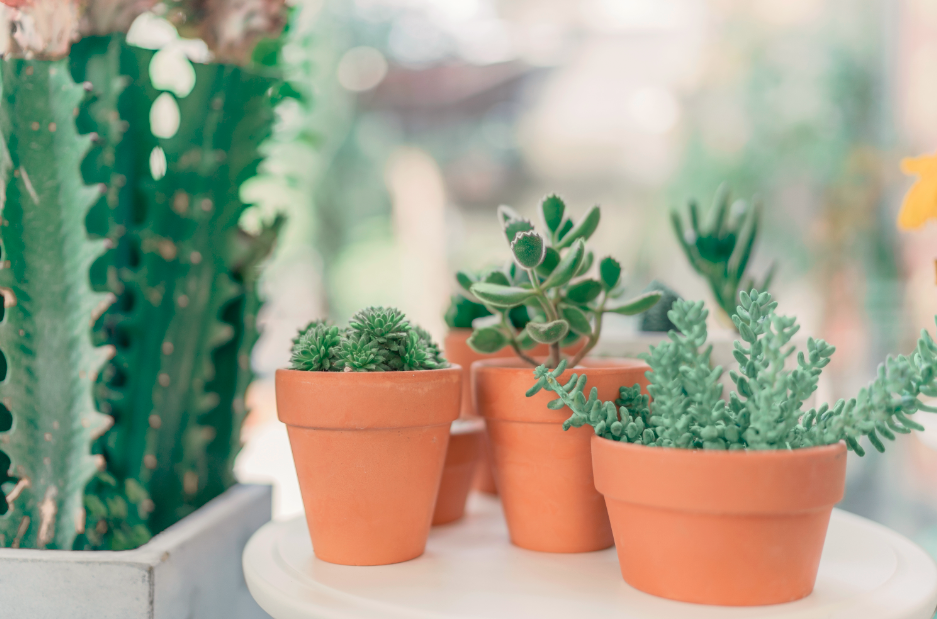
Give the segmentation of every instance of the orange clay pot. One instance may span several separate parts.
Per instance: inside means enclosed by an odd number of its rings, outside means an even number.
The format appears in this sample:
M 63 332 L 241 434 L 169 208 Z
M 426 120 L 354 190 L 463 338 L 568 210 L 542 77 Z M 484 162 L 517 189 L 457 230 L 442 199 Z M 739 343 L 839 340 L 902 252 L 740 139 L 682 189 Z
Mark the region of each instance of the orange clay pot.
M 476 352 L 468 346 L 467 340 L 472 333 L 472 329 L 451 329 L 444 340 L 444 355 L 450 362 L 461 366 L 463 373 L 461 418 L 476 416 L 470 382 L 470 368 L 472 363 L 479 360 L 501 358 L 516 358 L 513 349 L 506 347 L 496 353 L 487 355 Z M 498 495 L 493 469 L 493 463 L 487 435 L 484 435 L 475 475 L 472 486 L 475 490 L 492 495 Z M 528 353 L 535 357 L 546 357 L 549 353 L 547 345 L 538 345 Z M 574 355 L 585 345 L 586 339 L 582 340 L 563 350 L 569 355 Z
M 466 501 L 471 487 L 476 467 L 481 451 L 485 431 L 484 422 L 480 419 L 459 419 L 452 423 L 441 483 L 432 522 L 433 526 L 451 523 L 462 518 L 464 514 Z
M 462 368 L 454 366 L 445 369 L 408 372 L 341 373 L 276 370 L 276 394 L 279 419 L 287 426 L 315 556 L 327 562 L 348 565 L 384 565 L 413 559 L 424 552 L 444 462 L 451 422 L 458 417 Z
M 592 437 L 592 451 L 596 488 L 605 495 L 624 581 L 645 593 L 685 602 L 730 606 L 750 606 L 782 603 L 804 598 L 813 590 L 832 508 L 845 494 L 846 444 L 792 450 L 727 452 L 640 446 Z
M 533 369 L 519 360 L 492 360 L 476 362 L 471 369 L 476 407 L 485 418 L 495 463 L 495 472 L 512 543 L 525 549 L 559 553 L 589 552 L 611 547 L 613 539 L 604 500 L 596 490 L 593 482 L 590 440 L 593 430 L 588 426 L 563 431 L 562 424 L 571 414 L 566 408 L 554 412 L 545 406 L 557 396 L 545 390 L 528 399 L 524 394 L 534 383 Z M 586 359 L 580 368 L 566 371 L 559 379 L 564 383 L 572 373 L 587 372 L 586 394 L 595 385 L 602 400 L 615 400 L 619 395 L 619 387 L 637 384 L 648 385 L 645 376 L 649 366 L 638 360 Z

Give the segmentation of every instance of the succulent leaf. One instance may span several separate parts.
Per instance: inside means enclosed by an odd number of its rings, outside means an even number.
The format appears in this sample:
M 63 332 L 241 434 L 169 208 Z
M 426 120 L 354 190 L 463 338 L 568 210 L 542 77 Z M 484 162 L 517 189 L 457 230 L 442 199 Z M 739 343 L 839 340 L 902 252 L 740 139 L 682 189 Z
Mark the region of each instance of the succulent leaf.
M 628 303 L 611 308 L 607 308 L 606 311 L 628 316 L 639 314 L 648 310 L 658 303 L 662 296 L 662 291 L 651 291 L 642 294 L 632 299 Z
M 598 227 L 600 220 L 600 208 L 594 205 L 562 238 L 556 246 L 559 249 L 570 247 L 572 243 L 579 239 L 588 240 Z
M 565 285 L 572 279 L 582 262 L 585 252 L 585 245 L 584 241 L 576 241 L 571 247 L 547 279 L 543 282 L 542 287 L 548 289 Z
M 611 257 L 607 257 L 602 259 L 599 265 L 599 273 L 602 284 L 606 291 L 614 289 L 619 283 L 621 279 L 621 266 L 618 261 Z
M 504 348 L 508 343 L 508 337 L 501 328 L 495 326 L 491 326 L 473 330 L 474 331 L 467 341 L 467 344 L 475 351 L 482 354 L 492 354 Z
M 565 204 L 559 196 L 554 194 L 545 197 L 541 203 L 540 209 L 541 217 L 547 230 L 553 235 L 559 230 L 564 218 L 565 210 Z
M 535 292 L 531 289 L 521 288 L 481 282 L 473 285 L 471 289 L 472 294 L 488 305 L 499 308 L 510 308 L 522 304 L 535 296 Z
M 570 286 L 566 293 L 566 298 L 574 303 L 581 304 L 585 304 L 590 302 L 597 298 L 602 291 L 602 283 L 592 279 L 587 279 L 577 282 Z
M 564 338 L 569 331 L 569 323 L 565 320 L 562 319 L 545 323 L 531 322 L 527 324 L 526 329 L 528 333 L 536 342 L 544 344 L 555 344 Z
M 539 266 L 543 263 L 546 252 L 546 245 L 542 236 L 538 233 L 534 231 L 517 233 L 511 246 L 516 262 L 522 267 L 526 269 L 533 269 Z

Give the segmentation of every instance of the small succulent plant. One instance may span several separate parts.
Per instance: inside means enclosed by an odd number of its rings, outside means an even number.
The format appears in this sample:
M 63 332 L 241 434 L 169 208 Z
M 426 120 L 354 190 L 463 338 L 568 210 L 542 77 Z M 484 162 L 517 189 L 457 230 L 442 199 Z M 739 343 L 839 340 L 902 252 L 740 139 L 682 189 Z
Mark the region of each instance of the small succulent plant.
M 667 315 L 675 302 L 681 299 L 680 295 L 661 282 L 654 279 L 643 292 L 655 291 L 660 291 L 662 295 L 660 301 L 651 308 L 642 314 L 640 328 L 642 332 L 666 333 L 676 328 Z
M 545 365 L 535 369 L 536 384 L 526 393 L 530 397 L 544 388 L 560 396 L 547 405 L 554 410 L 567 406 L 572 412 L 563 429 L 590 424 L 601 438 L 638 444 L 696 449 L 790 449 L 832 444 L 842 441 L 860 456 L 866 453 L 858 441 L 864 437 L 879 451 L 885 451 L 883 440 L 924 428 L 908 417 L 917 411 L 937 412 L 917 399 L 920 395 L 937 396 L 937 343 L 923 330 L 913 354 L 890 357 L 879 367 L 877 377 L 854 398 L 804 411 L 804 402 L 815 390 L 819 376 L 836 349 L 823 340 L 809 338 L 806 353 L 799 352 L 795 369 L 785 369 L 785 362 L 796 350 L 789 342 L 799 328 L 795 318 L 777 315 L 771 294 L 754 290 L 740 293 L 741 304 L 732 317 L 743 341 L 736 341 L 734 353 L 742 371 L 729 373 L 737 388 L 726 401 L 722 399 L 721 367 L 710 368 L 705 321 L 707 313 L 701 302 L 677 301 L 669 315 L 679 330 L 645 356 L 650 366 L 648 392 L 653 401 L 641 393 L 638 385 L 621 387 L 617 401 L 601 402 L 594 387 L 587 398 L 584 392 L 587 376 L 573 374 L 564 386 L 557 380 L 567 366 L 563 361 L 551 372 Z
M 511 268 L 491 273 L 481 282 L 464 273 L 456 274 L 459 283 L 497 318 L 495 323 L 477 327 L 467 343 L 479 353 L 492 353 L 510 345 L 519 357 L 536 367 L 538 363 L 522 352 L 538 343 L 550 346 L 549 366 L 558 364 L 564 341 L 586 338 L 586 343 L 570 362 L 574 366 L 596 345 L 601 333 L 604 313 L 636 315 L 652 307 L 662 297 L 659 291 L 648 292 L 626 302 L 617 301 L 623 294 L 621 266 L 613 257 L 605 257 L 598 262 L 597 278 L 589 275 L 594 262 L 594 254 L 586 249 L 586 242 L 598 228 L 601 209 L 594 205 L 577 223 L 567 216 L 565 203 L 556 195 L 545 197 L 540 206 L 540 213 L 546 232 L 541 235 L 531 222 L 504 205 L 498 208 L 498 217 L 515 259 Z M 509 321 L 509 312 L 524 306 L 532 318 L 521 331 Z
M 723 184 L 718 188 L 705 223 L 701 224 L 698 204 L 693 199 L 689 203 L 689 227 L 685 225 L 680 215 L 675 211 L 671 213 L 672 224 L 678 241 L 693 268 L 707 280 L 717 304 L 727 318 L 733 314 L 738 301 L 739 290 L 757 289 L 767 290 L 774 275 L 774 265 L 770 268 L 761 283 L 757 285 L 752 277 L 745 277 L 757 235 L 762 210 L 757 203 L 740 200 L 731 203 L 728 188 Z
M 351 372 L 408 371 L 444 368 L 448 366 L 438 345 L 424 329 L 409 322 L 404 314 L 396 308 L 368 307 L 354 315 L 345 329 L 330 325 L 323 321 L 313 321 L 301 330 L 293 341 L 290 369 L 304 371 L 338 371 Z
M 456 279 L 463 293 L 451 295 L 450 302 L 444 316 L 445 322 L 450 329 L 471 329 L 476 319 L 491 317 L 493 313 L 483 304 L 473 299 L 469 289 L 473 283 L 481 281 L 503 281 L 501 276 L 506 274 L 509 281 L 517 277 L 517 265 L 512 261 L 500 269 L 492 269 L 478 273 L 459 272 Z M 523 330 L 530 319 L 529 315 L 525 306 L 518 306 L 508 311 L 508 319 L 515 330 Z

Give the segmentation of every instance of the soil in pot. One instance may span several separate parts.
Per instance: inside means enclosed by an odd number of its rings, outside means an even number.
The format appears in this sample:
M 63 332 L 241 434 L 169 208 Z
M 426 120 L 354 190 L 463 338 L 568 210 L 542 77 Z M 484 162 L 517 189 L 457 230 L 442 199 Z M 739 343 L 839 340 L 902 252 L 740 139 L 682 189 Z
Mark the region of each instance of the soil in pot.
M 528 550 L 563 553 L 587 552 L 608 548 L 614 543 L 604 500 L 593 484 L 590 438 L 593 434 L 592 427 L 573 428 L 564 432 L 562 424 L 569 416 L 565 410 L 553 411 L 545 406 L 557 396 L 545 390 L 528 399 L 524 394 L 534 383 L 533 368 L 518 360 L 489 360 L 475 363 L 471 371 L 477 409 L 484 416 L 495 463 L 495 472 L 512 543 Z M 646 389 L 648 366 L 639 360 L 586 359 L 580 369 L 588 369 L 587 393 L 595 385 L 602 400 L 616 400 L 620 387 L 639 384 Z M 564 383 L 575 370 L 567 370 L 559 379 Z
M 451 423 L 459 416 L 461 369 L 456 365 L 445 369 L 410 372 L 343 373 L 278 370 L 276 374 L 276 393 L 279 419 L 287 425 L 314 552 L 319 560 L 346 565 L 382 565 L 410 560 L 423 553 L 433 514 L 444 463 Z
M 472 485 L 473 478 L 480 455 L 485 434 L 485 427 L 482 419 L 458 419 L 452 423 L 444 467 L 432 523 L 434 526 L 455 522 L 463 517 L 467 498 Z
M 591 437 L 596 488 L 606 497 L 623 579 L 637 589 L 661 597 L 685 602 L 731 606 L 750 606 L 782 603 L 804 598 L 813 590 L 832 508 L 844 496 L 846 453 L 845 444 L 794 450 L 736 451 L 689 450 L 635 445 Z

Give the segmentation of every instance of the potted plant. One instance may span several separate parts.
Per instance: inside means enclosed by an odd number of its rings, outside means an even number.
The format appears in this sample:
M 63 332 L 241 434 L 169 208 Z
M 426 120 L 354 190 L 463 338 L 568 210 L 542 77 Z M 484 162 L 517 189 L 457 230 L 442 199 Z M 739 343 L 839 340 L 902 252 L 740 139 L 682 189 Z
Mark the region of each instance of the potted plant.
M 355 314 L 344 330 L 317 320 L 302 330 L 294 342 L 290 369 L 276 370 L 276 392 L 278 416 L 287 426 L 314 551 L 319 560 L 346 565 L 381 565 L 405 561 L 423 554 L 433 514 L 449 437 L 450 425 L 459 415 L 461 369 L 447 363 L 427 332 L 409 322 L 398 309 L 371 306 Z
M 618 401 L 603 401 L 595 390 L 585 397 L 582 377 L 563 386 L 558 379 L 565 369 L 563 362 L 552 372 L 542 365 L 534 372 L 537 380 L 529 395 L 548 390 L 559 395 L 553 406 L 572 409 L 564 428 L 593 427 L 592 452 L 596 485 L 608 504 L 622 575 L 629 584 L 650 594 L 686 602 L 744 606 L 788 602 L 807 596 L 813 589 L 831 511 L 844 494 L 847 449 L 864 455 L 859 440 L 864 436 L 879 451 L 898 434 L 922 428 L 908 416 L 919 410 L 937 411 L 922 404 L 918 396 L 937 394 L 937 346 L 924 330 L 912 355 L 891 357 L 879 368 L 878 376 L 853 399 L 806 410 L 804 405 L 835 349 L 823 340 L 808 339 L 806 352 L 797 353 L 797 369 L 785 369 L 785 360 L 795 352 L 790 344 L 799 327 L 794 318 L 777 315 L 771 295 L 754 290 L 740 295 L 741 304 L 732 317 L 742 338 L 733 347 L 742 372 L 729 372 L 736 388 L 727 402 L 721 398 L 720 367 L 710 369 L 703 302 L 677 301 L 669 315 L 679 330 L 645 356 L 649 364 L 647 395 L 642 394 L 639 385 L 621 387 Z
M 493 269 L 480 274 L 461 271 L 457 273 L 456 280 L 461 288 L 460 293 L 451 295 L 450 304 L 444 317 L 449 330 L 444 341 L 445 358 L 462 367 L 463 374 L 461 418 L 477 417 L 471 393 L 470 368 L 473 362 L 484 359 L 515 357 L 515 352 L 509 347 L 490 353 L 479 353 L 466 343 L 472 332 L 472 328 L 476 321 L 483 322 L 493 320 L 494 312 L 472 296 L 468 289 L 477 281 L 502 282 L 505 273 L 509 280 L 517 276 L 517 265 L 512 260 L 501 269 Z M 472 486 L 483 493 L 497 495 L 490 448 L 482 427 L 481 442 Z M 508 319 L 515 330 L 522 331 L 530 320 L 526 306 L 517 306 L 508 311 Z M 532 356 L 544 356 L 547 352 L 546 346 L 527 339 L 518 345 Z M 439 496 L 452 496 L 457 503 L 458 489 L 449 490 L 449 480 L 455 481 L 462 476 L 454 474 L 447 477 L 445 473 Z M 572 331 L 562 342 L 565 351 L 575 352 L 584 341 Z M 451 440 L 458 436 L 460 441 L 473 442 L 474 438 L 460 433 L 452 435 Z M 447 455 L 447 467 L 451 466 L 448 459 Z M 463 512 L 465 496 L 462 500 Z
M 573 441 L 563 440 L 562 416 L 546 408 L 547 397 L 526 401 L 518 390 L 527 379 L 529 368 L 540 363 L 527 350 L 531 341 L 545 346 L 549 364 L 560 362 L 562 341 L 572 333 L 584 340 L 581 348 L 568 361 L 573 368 L 582 363 L 591 369 L 592 384 L 609 397 L 619 384 L 641 381 L 647 365 L 637 360 L 592 360 L 585 357 L 600 339 L 603 315 L 610 312 L 633 316 L 655 305 L 661 294 L 653 291 L 627 302 L 618 301 L 622 294 L 620 263 L 610 256 L 598 261 L 597 278 L 589 275 L 595 256 L 585 245 L 599 225 L 600 207 L 592 207 L 576 224 L 567 216 L 564 202 L 555 195 L 543 199 L 539 209 L 547 232 L 543 236 L 509 207 L 498 207 L 498 218 L 512 251 L 516 268 L 496 273 L 485 281 L 470 282 L 469 292 L 493 312 L 495 324 L 477 325 L 467 343 L 478 353 L 493 354 L 509 346 L 517 358 L 479 361 L 471 366 L 475 409 L 484 417 L 495 463 L 495 473 L 512 543 L 527 549 L 549 552 L 585 552 L 609 547 L 613 543 L 605 506 L 593 483 L 588 432 L 576 431 Z M 532 318 L 521 331 L 516 329 L 508 318 L 510 311 L 524 305 Z
M 257 173 L 261 146 L 273 129 L 275 93 L 285 84 L 276 68 L 258 66 L 249 59 L 259 36 L 277 36 L 285 16 L 283 3 L 270 3 L 246 21 L 226 6 L 207 15 L 188 1 L 172 5 L 175 17 L 206 39 L 215 62 L 186 64 L 192 78 L 188 94 L 162 92 L 149 78 L 154 51 L 129 45 L 124 36 L 134 18 L 155 3 L 65 3 L 53 12 L 43 3 L 8 2 L 0 20 L 12 36 L 2 40 L 0 130 L 5 160 L 0 176 L 4 199 L 0 243 L 0 306 L 0 558 L 7 586 L 0 588 L 0 607 L 15 616 L 91 615 L 106 605 L 127 616 L 225 614 L 236 618 L 261 615 L 245 588 L 238 558 L 249 535 L 270 518 L 270 488 L 237 486 L 232 469 L 239 448 L 245 391 L 252 378 L 249 355 L 258 335 L 255 318 L 261 304 L 256 287 L 260 266 L 275 242 L 281 220 L 248 234 L 237 223 L 249 206 L 239 198 L 240 185 Z M 177 107 L 179 126 L 173 135 L 153 135 L 149 117 L 158 100 Z M 223 47 L 210 35 L 229 28 Z

